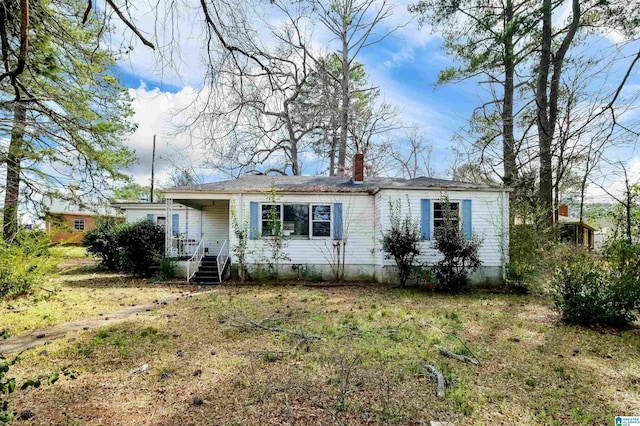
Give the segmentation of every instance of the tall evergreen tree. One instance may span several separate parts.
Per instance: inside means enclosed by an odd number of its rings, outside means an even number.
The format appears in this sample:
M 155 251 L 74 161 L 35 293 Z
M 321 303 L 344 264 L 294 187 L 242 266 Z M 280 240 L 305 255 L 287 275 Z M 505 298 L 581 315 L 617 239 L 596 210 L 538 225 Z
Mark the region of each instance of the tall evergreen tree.
M 95 194 L 109 187 L 113 180 L 126 178 L 118 169 L 133 162 L 133 153 L 122 144 L 122 138 L 132 130 L 130 99 L 118 80 L 111 73 L 116 62 L 110 52 L 105 49 L 102 39 L 105 29 L 97 19 L 89 19 L 81 26 L 85 5 L 74 0 L 32 0 L 28 3 L 27 50 L 23 49 L 25 24 L 19 17 L 23 16 L 24 5 L 16 2 L 3 2 L 0 23 L 2 63 L 7 78 L 0 79 L 1 118 L 5 124 L 0 129 L 10 141 L 2 158 L 6 171 L 3 237 L 10 240 L 16 233 L 18 221 L 17 215 L 21 191 L 27 201 L 36 203 L 48 194 L 81 203 L 90 194 Z

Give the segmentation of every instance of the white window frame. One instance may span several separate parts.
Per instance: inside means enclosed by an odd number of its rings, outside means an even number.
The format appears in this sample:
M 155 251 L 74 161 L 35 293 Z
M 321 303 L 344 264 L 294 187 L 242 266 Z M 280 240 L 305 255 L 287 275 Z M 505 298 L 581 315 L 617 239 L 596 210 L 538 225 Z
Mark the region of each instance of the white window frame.
M 306 237 L 293 237 L 285 236 L 285 238 L 293 240 L 331 239 L 333 235 L 333 207 L 332 203 L 287 202 L 275 203 L 269 202 L 259 203 L 259 235 L 263 238 L 270 238 L 273 236 L 263 235 L 263 225 L 262 210 L 263 206 L 271 206 L 275 205 L 280 207 L 280 216 L 281 226 L 284 227 L 284 205 L 305 205 L 309 207 L 309 214 L 308 221 L 309 235 Z M 313 220 L 313 206 L 329 206 L 330 210 L 330 217 L 328 221 L 330 226 L 330 236 L 313 236 L 313 222 L 328 222 L 323 220 Z
M 265 203 L 259 203 L 259 234 L 261 238 L 271 238 L 274 236 L 268 235 L 263 235 L 263 223 L 264 221 L 262 216 L 262 212 L 263 206 L 279 206 L 280 214 L 281 229 L 282 229 L 283 223 L 284 207 L 283 203 L 276 203 L 269 202 Z
M 86 227 L 86 223 L 84 218 L 74 218 L 74 230 L 82 232 L 85 231 Z M 81 230 L 78 226 L 79 223 L 81 223 Z
M 432 233 L 435 233 L 436 228 L 435 225 L 436 221 L 435 214 L 435 204 L 445 204 L 445 200 L 432 200 L 431 213 L 432 211 L 431 217 L 431 224 Z M 461 200 L 451 200 L 447 200 L 449 204 L 458 204 L 458 228 L 462 228 L 462 211 L 461 213 L 462 204 Z
M 333 203 L 310 203 L 309 226 L 309 230 L 310 236 L 309 234 L 310 239 L 331 239 L 333 235 Z M 313 206 L 329 206 L 329 210 L 330 214 L 328 221 L 330 226 L 330 231 L 329 236 L 317 236 L 313 235 L 313 222 L 327 222 L 326 220 L 313 220 Z

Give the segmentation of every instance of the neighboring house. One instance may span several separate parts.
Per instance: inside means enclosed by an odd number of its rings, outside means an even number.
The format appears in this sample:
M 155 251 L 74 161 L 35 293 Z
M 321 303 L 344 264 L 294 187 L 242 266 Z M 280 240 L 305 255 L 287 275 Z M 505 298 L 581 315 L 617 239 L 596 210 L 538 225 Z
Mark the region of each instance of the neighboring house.
M 594 250 L 595 242 L 594 234 L 596 228 L 578 218 L 572 217 L 569 214 L 569 208 L 566 204 L 558 205 L 558 222 L 560 229 L 560 242 L 583 246 Z
M 217 259 L 219 271 L 225 271 L 227 259 L 235 265 L 233 249 L 238 243 L 232 224 L 232 211 L 239 223 L 247 222 L 249 229 L 248 266 L 250 274 L 264 268 L 271 253 L 265 240 L 269 237 L 269 212 L 274 208 L 287 238 L 285 251 L 289 259 L 281 263 L 281 274 L 293 277 L 332 277 L 336 243 L 345 242 L 345 278 L 389 282 L 395 279 L 395 262 L 387 258 L 381 249 L 382 232 L 390 227 L 389 201 L 401 200 L 403 214 L 410 212 L 419 221 L 424 240 L 421 245 L 422 255 L 418 261 L 433 265 L 441 256 L 433 247 L 434 229 L 442 225 L 443 200 L 445 195 L 459 214 L 461 226 L 467 238 L 476 235 L 481 239 L 480 254 L 483 266 L 473 275 L 474 282 L 502 280 L 508 257 L 508 195 L 505 188 L 428 178 L 406 179 L 375 177 L 363 179 L 362 168 L 356 167 L 353 179 L 344 177 L 290 176 L 246 176 L 234 180 L 166 189 L 165 194 L 166 203 L 163 218 L 175 217 L 177 211 L 190 213 L 177 216 L 179 232 L 174 232 L 175 220 L 166 220 L 167 254 L 176 257 L 194 255 L 190 262 L 182 262 L 187 274 L 192 275 L 206 254 Z M 135 217 L 127 211 L 127 218 L 161 214 L 156 205 L 146 211 L 143 205 Z M 274 203 L 267 196 L 273 189 L 277 195 Z
M 68 244 L 81 244 L 85 233 L 95 227 L 97 218 L 105 216 L 113 217 L 117 220 L 123 220 L 115 215 L 115 211 L 99 199 L 87 199 L 82 207 L 67 201 L 55 198 L 45 200 L 46 210 L 44 215 L 45 227 L 46 232 L 50 234 L 53 243 Z
M 69 244 L 81 244 L 85 233 L 95 227 L 96 223 L 96 214 L 88 212 L 47 212 L 45 215 L 45 229 L 47 233 L 51 234 L 51 240 L 54 243 Z

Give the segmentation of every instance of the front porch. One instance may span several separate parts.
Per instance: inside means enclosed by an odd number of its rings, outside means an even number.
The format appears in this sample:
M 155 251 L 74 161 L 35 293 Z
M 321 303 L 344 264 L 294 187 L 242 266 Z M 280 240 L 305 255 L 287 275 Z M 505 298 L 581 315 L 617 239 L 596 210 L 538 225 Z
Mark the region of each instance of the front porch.
M 166 211 L 165 240 L 166 256 L 175 259 L 188 281 L 195 280 L 201 283 L 213 283 L 222 282 L 229 260 L 229 234 L 230 212 L 230 199 L 173 199 L 167 198 L 165 201 Z M 207 274 L 199 273 L 200 268 L 207 269 Z M 212 264 L 215 263 L 215 269 Z

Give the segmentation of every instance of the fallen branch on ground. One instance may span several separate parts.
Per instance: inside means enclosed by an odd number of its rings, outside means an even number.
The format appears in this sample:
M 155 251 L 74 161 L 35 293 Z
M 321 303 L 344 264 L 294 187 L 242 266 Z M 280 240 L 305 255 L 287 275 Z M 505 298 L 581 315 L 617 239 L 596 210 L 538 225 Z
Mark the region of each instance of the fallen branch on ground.
M 265 318 L 259 321 L 252 320 L 246 317 L 238 318 L 228 317 L 227 319 L 236 326 L 262 330 L 278 333 L 285 333 L 298 339 L 297 343 L 289 351 L 275 351 L 271 350 L 259 351 L 254 351 L 244 352 L 247 354 L 263 354 L 268 353 L 279 354 L 292 354 L 296 352 L 303 343 L 311 343 L 315 341 L 322 340 L 323 337 L 292 329 L 287 329 L 275 326 L 269 326 L 265 324 L 269 321 L 274 321 L 273 317 Z
M 437 382 L 436 395 L 441 398 L 445 398 L 445 388 L 446 386 L 444 377 L 435 367 L 431 365 L 427 365 L 426 367 L 430 374 L 436 378 Z
M 428 321 L 424 321 L 421 325 L 426 326 L 432 327 L 436 329 L 442 333 L 446 335 L 454 338 L 460 342 L 467 351 L 469 353 L 473 356 L 473 359 L 478 363 L 473 365 L 479 365 L 481 364 L 478 357 L 473 353 L 462 339 L 453 333 L 450 333 L 443 330 L 439 327 Z
M 468 362 L 474 365 L 479 365 L 479 361 L 477 359 L 473 358 L 467 356 L 454 353 L 442 346 L 436 346 L 440 354 L 446 357 L 450 358 L 455 359 L 462 362 Z

